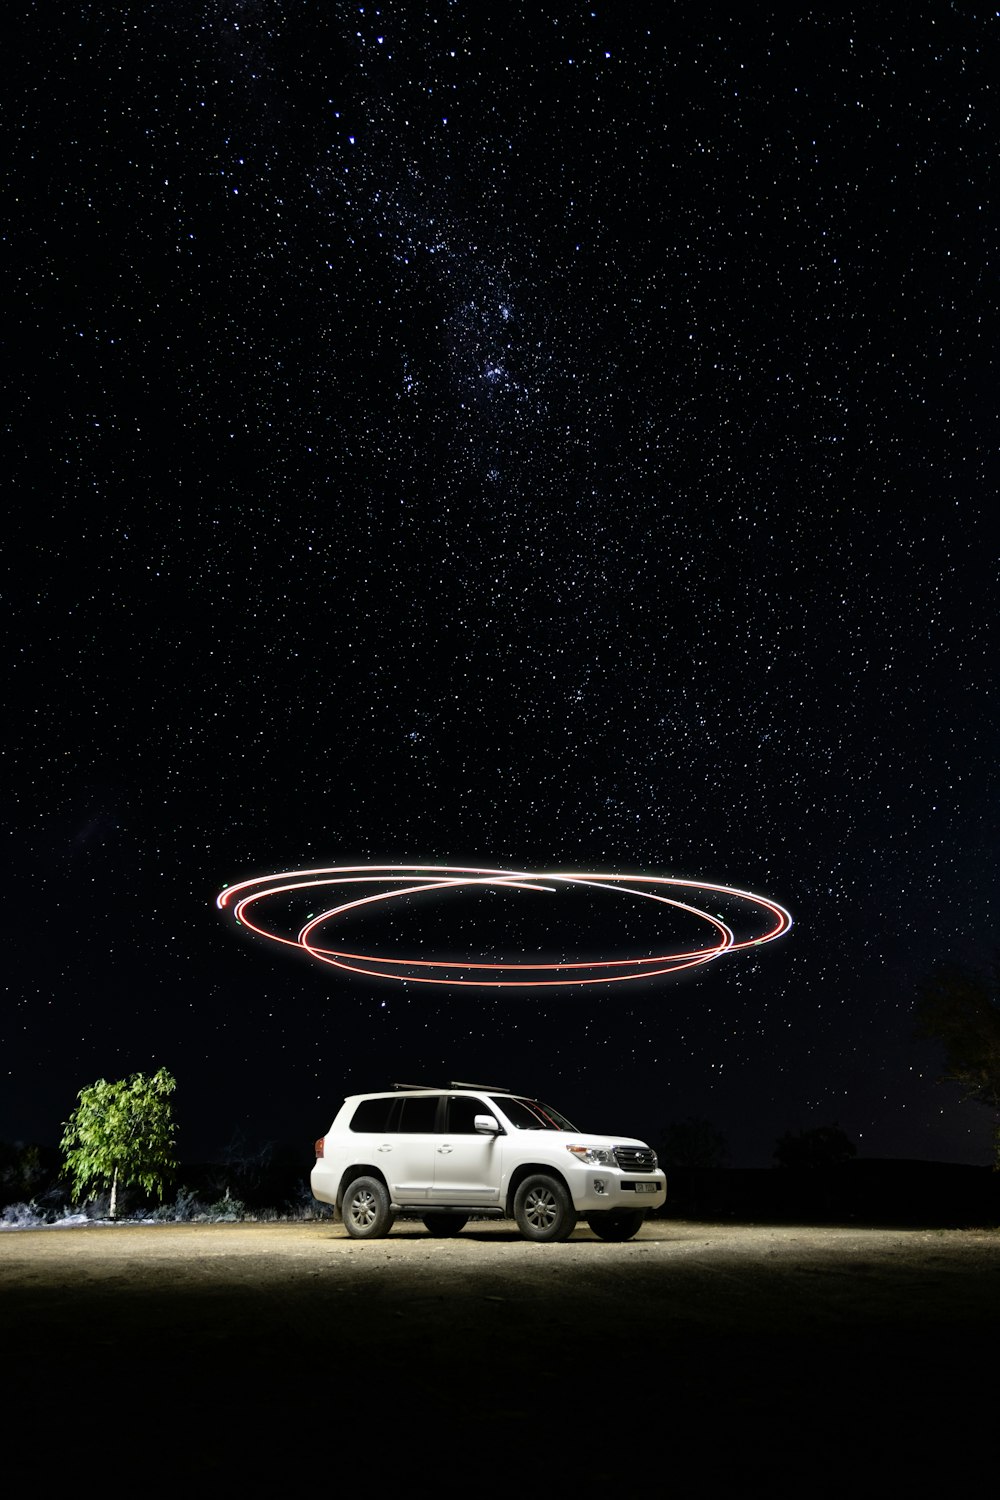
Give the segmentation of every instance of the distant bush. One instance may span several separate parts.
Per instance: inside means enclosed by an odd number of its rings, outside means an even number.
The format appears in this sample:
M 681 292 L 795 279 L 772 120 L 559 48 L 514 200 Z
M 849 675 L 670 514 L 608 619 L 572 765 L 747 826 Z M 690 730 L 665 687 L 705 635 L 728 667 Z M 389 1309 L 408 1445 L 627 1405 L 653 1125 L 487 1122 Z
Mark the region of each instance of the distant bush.
M 680 1120 L 676 1120 L 664 1127 L 657 1145 L 658 1155 L 662 1164 L 669 1169 L 690 1169 L 694 1170 L 717 1169 L 725 1166 L 728 1156 L 728 1146 L 725 1136 L 709 1121 L 701 1118 L 690 1117 Z
M 172 1201 L 160 1203 L 140 1187 L 118 1185 L 117 1222 L 166 1224 L 171 1223 L 304 1222 L 331 1217 L 332 1209 L 312 1198 L 304 1162 L 290 1149 L 267 1146 L 247 1152 L 241 1160 L 236 1145 L 226 1151 L 227 1162 L 187 1167 L 184 1185 L 177 1188 Z M 100 1189 L 77 1210 L 70 1207 L 69 1184 L 62 1174 L 59 1153 L 49 1148 L 0 1142 L 0 1229 L 35 1229 L 47 1226 L 113 1222 L 110 1213 L 111 1193 Z
M 796 1132 L 786 1132 L 775 1144 L 774 1157 L 779 1166 L 794 1170 L 809 1170 L 824 1169 L 844 1164 L 857 1155 L 857 1148 L 846 1133 L 835 1124 Z
M 48 1222 L 44 1214 L 34 1201 L 13 1203 L 6 1205 L 0 1214 L 0 1225 L 4 1228 L 37 1228 Z
M 34 1203 L 44 1212 L 61 1205 L 67 1199 L 67 1188 L 61 1181 L 61 1165 L 58 1151 L 29 1143 L 0 1141 L 0 1207 Z
M 226 1195 L 209 1206 L 207 1211 L 209 1218 L 217 1222 L 234 1222 L 246 1219 L 248 1215 L 246 1206 L 240 1199 L 232 1197 L 227 1188 Z
M 150 1217 L 156 1222 L 176 1222 L 181 1223 L 190 1222 L 197 1217 L 207 1212 L 203 1204 L 199 1202 L 194 1191 L 180 1187 L 177 1192 L 173 1203 L 164 1203 L 157 1206 Z

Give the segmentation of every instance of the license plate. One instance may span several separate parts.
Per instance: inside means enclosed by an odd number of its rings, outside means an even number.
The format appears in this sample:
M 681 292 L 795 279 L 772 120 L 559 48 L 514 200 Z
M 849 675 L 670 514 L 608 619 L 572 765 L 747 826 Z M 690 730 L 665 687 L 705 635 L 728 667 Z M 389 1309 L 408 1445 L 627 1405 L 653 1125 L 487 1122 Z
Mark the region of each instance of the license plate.
M 653 1182 L 637 1182 L 634 1189 L 636 1193 L 655 1193 L 658 1189 L 658 1184 Z

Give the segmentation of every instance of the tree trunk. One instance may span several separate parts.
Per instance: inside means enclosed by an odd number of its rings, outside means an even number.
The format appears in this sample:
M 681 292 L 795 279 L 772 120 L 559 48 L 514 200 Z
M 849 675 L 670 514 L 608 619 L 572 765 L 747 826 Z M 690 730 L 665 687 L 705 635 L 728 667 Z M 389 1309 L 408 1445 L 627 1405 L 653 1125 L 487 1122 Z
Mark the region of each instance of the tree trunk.
M 117 1194 L 118 1172 L 116 1167 L 113 1176 L 111 1191 L 110 1208 L 109 1213 L 112 1220 L 116 1219 L 117 1207 Z

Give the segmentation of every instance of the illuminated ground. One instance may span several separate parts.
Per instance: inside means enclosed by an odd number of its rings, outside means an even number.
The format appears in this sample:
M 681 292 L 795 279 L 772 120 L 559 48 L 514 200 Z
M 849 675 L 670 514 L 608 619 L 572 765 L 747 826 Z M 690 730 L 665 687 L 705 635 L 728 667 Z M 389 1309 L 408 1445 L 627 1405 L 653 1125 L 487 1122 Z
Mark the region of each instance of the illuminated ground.
M 396 1475 L 448 1471 L 481 1494 L 521 1489 L 529 1471 L 550 1474 L 541 1490 L 630 1472 L 667 1485 L 680 1469 L 711 1479 L 765 1478 L 778 1489 L 905 1477 L 943 1481 L 992 1428 L 993 1383 L 975 1370 L 991 1368 L 1000 1325 L 1000 1233 L 723 1226 L 662 1220 L 625 1246 L 602 1244 L 582 1228 L 562 1246 L 528 1245 L 508 1223 L 471 1226 L 455 1241 L 431 1240 L 418 1224 L 399 1224 L 387 1240 L 358 1245 L 337 1224 L 58 1228 L 0 1234 L 0 1291 L 5 1369 L 15 1385 L 8 1417 L 29 1471 L 47 1463 L 53 1441 L 68 1455 L 84 1433 L 106 1432 L 116 1473 L 171 1469 L 178 1481 L 250 1479 L 273 1457 L 289 1479 L 333 1467 L 345 1478 L 363 1444 L 373 1489 Z

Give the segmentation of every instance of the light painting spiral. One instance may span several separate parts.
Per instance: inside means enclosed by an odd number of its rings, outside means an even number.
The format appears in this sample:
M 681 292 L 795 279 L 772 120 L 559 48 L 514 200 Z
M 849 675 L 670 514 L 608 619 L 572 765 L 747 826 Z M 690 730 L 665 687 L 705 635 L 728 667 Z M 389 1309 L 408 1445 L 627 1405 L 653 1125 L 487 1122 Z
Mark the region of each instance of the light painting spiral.
M 717 883 L 663 876 L 610 873 L 531 872 L 444 865 L 363 865 L 293 871 L 250 879 L 224 888 L 217 898 L 218 909 L 231 912 L 239 923 L 267 940 L 299 950 L 325 965 L 366 977 L 442 986 L 531 989 L 573 985 L 616 984 L 666 975 L 715 961 L 723 955 L 766 944 L 786 933 L 793 923 L 789 912 L 775 901 L 761 895 Z M 488 887 L 551 893 L 561 886 L 620 892 L 689 914 L 707 924 L 712 935 L 705 945 L 672 952 L 618 958 L 520 962 L 388 956 L 329 946 L 323 930 L 351 913 L 424 892 Z M 298 893 L 311 896 L 330 887 L 376 886 L 371 894 L 353 895 L 308 918 L 294 938 L 264 923 L 265 904 Z M 678 897 L 682 893 L 707 893 L 733 901 L 748 912 L 754 923 L 750 936 L 738 937 L 722 917 Z

